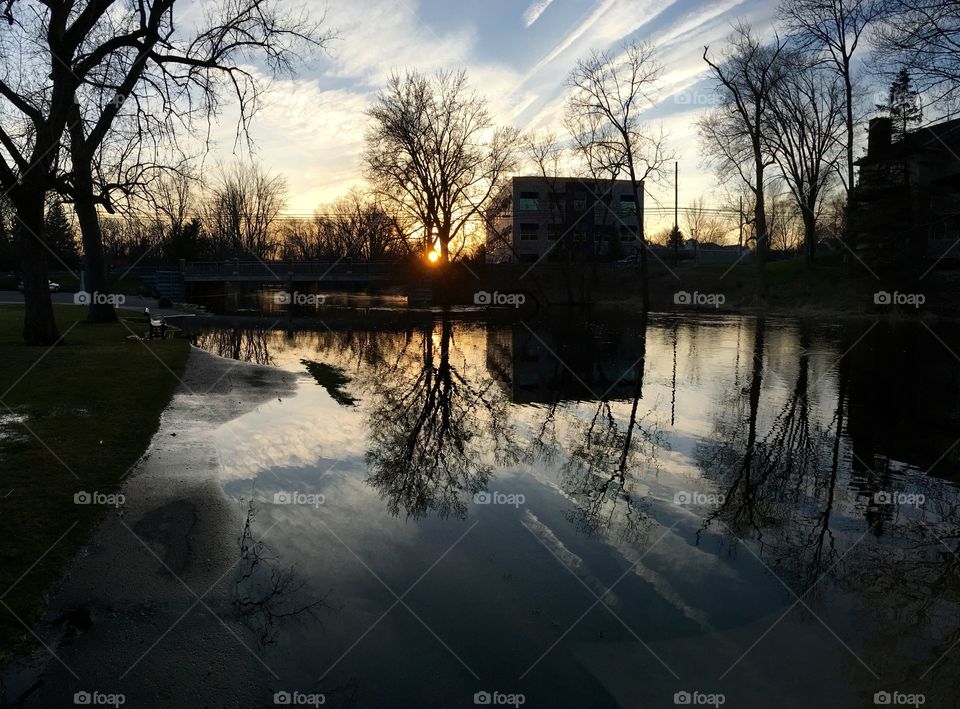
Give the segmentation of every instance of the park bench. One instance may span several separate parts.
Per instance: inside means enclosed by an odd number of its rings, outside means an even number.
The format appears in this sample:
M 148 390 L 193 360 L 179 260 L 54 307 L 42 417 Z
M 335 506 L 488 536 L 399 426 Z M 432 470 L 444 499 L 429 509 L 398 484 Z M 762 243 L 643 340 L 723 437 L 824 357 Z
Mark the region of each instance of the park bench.
M 149 308 L 145 308 L 144 314 L 149 324 L 149 332 L 148 339 L 152 340 L 164 338 L 167 327 L 164 317 L 152 317 Z

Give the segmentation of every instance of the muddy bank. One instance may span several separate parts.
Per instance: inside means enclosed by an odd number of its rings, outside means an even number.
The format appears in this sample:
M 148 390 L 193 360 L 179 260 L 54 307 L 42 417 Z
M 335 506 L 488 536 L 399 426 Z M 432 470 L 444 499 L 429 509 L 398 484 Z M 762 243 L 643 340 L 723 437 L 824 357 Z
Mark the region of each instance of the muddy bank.
M 2 706 L 48 707 L 73 705 L 76 692 L 124 694 L 126 706 L 160 707 L 173 706 L 219 707 L 257 706 L 274 677 L 256 656 L 256 637 L 235 617 L 233 602 L 245 511 L 225 497 L 218 482 L 219 454 L 212 434 L 229 430 L 230 422 L 267 401 L 292 395 L 297 375 L 271 368 L 239 363 L 193 349 L 184 376 L 147 453 L 122 486 L 123 504 L 112 510 L 69 567 L 64 579 L 51 593 L 48 608 L 35 632 L 48 649 L 38 645 L 32 657 L 15 660 L 4 672 Z

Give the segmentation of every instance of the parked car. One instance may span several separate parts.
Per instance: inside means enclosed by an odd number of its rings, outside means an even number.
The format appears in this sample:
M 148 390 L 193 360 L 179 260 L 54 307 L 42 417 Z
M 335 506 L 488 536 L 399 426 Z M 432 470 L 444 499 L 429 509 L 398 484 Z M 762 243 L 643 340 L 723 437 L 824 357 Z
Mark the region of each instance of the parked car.
M 48 287 L 50 292 L 53 293 L 59 292 L 61 288 L 60 284 L 48 280 Z M 19 291 L 22 292 L 24 291 L 24 286 L 22 281 L 20 281 L 17 286 Z

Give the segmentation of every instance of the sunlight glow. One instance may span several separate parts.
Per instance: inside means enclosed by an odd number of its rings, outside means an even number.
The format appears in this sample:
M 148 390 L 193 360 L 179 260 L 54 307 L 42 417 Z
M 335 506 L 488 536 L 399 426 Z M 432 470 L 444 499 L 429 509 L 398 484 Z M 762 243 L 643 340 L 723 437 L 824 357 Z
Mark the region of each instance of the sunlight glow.
M 436 263 L 440 260 L 440 256 L 435 250 L 431 250 L 427 255 L 427 259 L 428 259 L 430 263 Z

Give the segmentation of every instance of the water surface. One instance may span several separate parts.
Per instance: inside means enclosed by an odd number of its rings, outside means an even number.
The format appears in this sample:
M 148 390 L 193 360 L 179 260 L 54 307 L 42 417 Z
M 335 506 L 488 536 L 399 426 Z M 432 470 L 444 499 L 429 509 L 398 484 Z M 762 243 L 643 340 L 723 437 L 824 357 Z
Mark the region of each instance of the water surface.
M 657 707 L 722 693 L 727 706 L 873 706 L 876 692 L 924 693 L 927 706 L 951 706 L 958 693 L 958 495 L 955 481 L 960 470 L 960 337 L 950 326 L 867 322 L 825 326 L 775 319 L 556 314 L 532 321 L 498 324 L 435 317 L 373 330 L 359 323 L 294 332 L 191 323 L 193 342 L 214 354 L 299 372 L 297 396 L 262 406 L 218 430 L 223 489 L 251 519 L 246 540 L 266 561 L 268 597 L 248 614 L 273 691 L 323 692 L 332 706 L 351 696 L 362 707 L 473 707 L 476 692 L 522 695 L 527 707 Z

